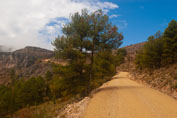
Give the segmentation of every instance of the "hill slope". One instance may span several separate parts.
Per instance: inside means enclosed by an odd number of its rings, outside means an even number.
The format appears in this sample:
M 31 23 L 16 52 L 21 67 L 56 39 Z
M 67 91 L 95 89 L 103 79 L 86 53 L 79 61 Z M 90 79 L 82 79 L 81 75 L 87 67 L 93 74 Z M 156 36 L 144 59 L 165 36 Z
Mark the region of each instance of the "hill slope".
M 42 61 L 40 60 L 44 59 L 53 58 L 54 56 L 54 52 L 49 50 L 44 49 L 36 47 L 29 47 L 29 46 L 22 49 L 11 52 L 0 52 L 0 84 L 6 83 L 9 81 L 10 77 L 10 71 L 13 69 L 18 76 L 22 77 L 26 77 L 26 78 L 31 76 L 38 75 L 44 75 L 45 72 L 51 68 L 48 63 L 42 63 Z
M 145 43 L 141 43 L 125 47 L 127 51 L 127 55 L 125 59 L 125 63 L 124 63 L 117 68 L 118 71 L 126 71 L 131 73 L 131 75 L 135 78 L 133 79 L 141 83 L 143 83 L 149 85 L 149 86 L 159 90 L 163 92 L 173 96 L 173 97 L 177 98 L 177 63 L 173 64 L 164 67 L 158 68 L 160 69 L 143 70 L 139 70 L 136 68 L 135 61 L 135 57 L 137 53 L 137 51 L 141 49 Z

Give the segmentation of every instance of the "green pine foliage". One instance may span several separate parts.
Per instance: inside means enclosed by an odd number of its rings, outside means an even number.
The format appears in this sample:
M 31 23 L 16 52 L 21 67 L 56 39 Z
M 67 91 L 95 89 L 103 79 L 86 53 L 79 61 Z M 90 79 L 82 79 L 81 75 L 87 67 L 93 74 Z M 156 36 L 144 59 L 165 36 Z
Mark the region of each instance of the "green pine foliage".
M 123 63 L 124 63 L 125 59 L 125 57 L 127 54 L 127 52 L 125 48 L 121 48 L 119 49 L 118 50 L 116 56 L 116 62 L 117 66 L 118 66 Z
M 164 33 L 164 49 L 163 58 L 164 58 L 163 62 L 164 64 L 173 63 L 177 61 L 177 22 L 174 20 L 172 20 L 169 24 Z
M 150 36 L 148 39 L 148 40 L 144 46 L 139 52 L 136 56 L 136 58 L 135 62 L 138 68 L 141 69 L 147 68 L 148 69 L 154 69 L 159 68 L 163 66 L 166 66 L 170 64 L 175 63 L 177 62 L 177 22 L 174 20 L 172 20 L 169 24 L 167 28 L 166 28 L 164 33 L 162 34 L 159 32 L 157 32 L 154 36 Z
M 8 103 L 11 103 L 12 99 L 11 101 L 12 96 L 12 92 L 11 89 L 4 86 L 0 86 L 0 96 L 1 94 L 0 99 L 0 117 L 2 117 L 7 114 L 10 113 L 11 109 L 11 104 Z
M 0 116 L 2 117 L 7 114 L 10 114 L 21 108 L 31 105 L 36 105 L 43 102 L 44 95 L 45 97 L 46 95 L 46 85 L 44 79 L 41 77 L 33 77 L 26 81 L 22 80 L 17 80 L 12 84 L 8 86 L 5 86 L 1 85 L 0 88 Z
M 82 10 L 81 14 L 77 13 L 73 14 L 71 17 L 71 22 L 70 22 L 64 26 L 63 31 L 63 35 L 58 37 L 52 44 L 54 45 L 56 54 L 58 58 L 62 58 L 66 60 L 68 60 L 69 63 L 67 67 L 63 67 L 66 68 L 65 73 L 61 74 L 59 70 L 59 72 L 61 77 L 66 79 L 63 81 L 67 81 L 68 86 L 71 86 L 72 90 L 73 90 L 72 93 L 78 93 L 79 90 L 82 93 L 88 94 L 90 92 L 91 88 L 91 84 L 94 79 L 97 78 L 96 75 L 101 75 L 100 78 L 104 76 L 109 74 L 110 75 L 115 72 L 115 60 L 112 59 L 113 55 L 111 50 L 116 49 L 121 45 L 123 37 L 121 33 L 118 33 L 118 29 L 115 25 L 114 27 L 109 20 L 108 16 L 104 14 L 101 10 L 99 10 L 90 14 L 88 12 L 85 8 L 84 10 Z
M 94 61 L 95 59 L 94 67 L 94 71 L 95 75 L 97 74 L 98 77 L 96 78 L 104 78 L 104 76 L 113 76 L 111 75 L 115 74 L 115 69 L 116 71 L 115 66 L 116 68 L 115 64 L 116 65 L 115 61 L 115 57 L 116 56 L 112 55 L 112 53 L 108 51 L 105 51 L 101 52 L 96 55 Z M 100 75 L 99 77 L 98 75 L 99 73 Z

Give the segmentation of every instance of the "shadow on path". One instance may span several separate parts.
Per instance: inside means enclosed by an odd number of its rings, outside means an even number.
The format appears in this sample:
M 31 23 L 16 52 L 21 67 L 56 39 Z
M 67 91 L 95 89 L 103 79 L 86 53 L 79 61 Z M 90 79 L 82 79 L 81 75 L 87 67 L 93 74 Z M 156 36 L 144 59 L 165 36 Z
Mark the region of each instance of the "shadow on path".
M 146 87 L 138 86 L 109 86 L 111 87 L 106 87 L 100 88 L 94 91 L 94 93 L 96 93 L 104 91 L 111 91 L 123 89 L 137 89 L 144 88 Z

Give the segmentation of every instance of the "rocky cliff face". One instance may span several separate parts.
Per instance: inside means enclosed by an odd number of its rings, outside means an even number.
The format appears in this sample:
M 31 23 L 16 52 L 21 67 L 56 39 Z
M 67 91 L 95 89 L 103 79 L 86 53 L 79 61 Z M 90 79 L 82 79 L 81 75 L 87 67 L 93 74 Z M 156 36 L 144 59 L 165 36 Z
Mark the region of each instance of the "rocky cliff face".
M 49 58 L 53 56 L 54 56 L 54 52 L 48 50 L 35 47 L 24 47 L 26 48 L 22 49 L 12 52 L 0 52 L 0 68 L 24 68 L 32 66 L 35 62 L 37 60 L 42 58 L 46 59 L 44 58 Z
M 33 76 L 42 75 L 51 68 L 47 63 L 43 63 L 39 60 L 46 59 L 48 59 L 53 57 L 54 56 L 54 52 L 49 50 L 44 49 L 36 47 L 26 47 L 23 49 L 18 50 L 11 52 L 0 52 L 0 84 L 8 83 L 8 82 L 10 79 L 10 74 L 11 69 L 14 69 L 16 74 L 21 77 L 23 77 L 27 78 Z

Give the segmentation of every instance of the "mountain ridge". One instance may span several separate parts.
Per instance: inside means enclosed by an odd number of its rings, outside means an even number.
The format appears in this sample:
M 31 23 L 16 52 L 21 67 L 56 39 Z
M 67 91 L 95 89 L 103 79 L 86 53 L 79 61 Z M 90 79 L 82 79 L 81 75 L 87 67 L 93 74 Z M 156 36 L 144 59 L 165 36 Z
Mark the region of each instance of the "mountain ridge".
M 0 52 L 0 84 L 7 84 L 10 80 L 10 74 L 9 74 L 13 69 L 15 72 L 18 76 L 27 78 L 33 76 L 45 75 L 44 74 L 45 72 L 51 68 L 47 63 L 43 63 L 39 60 L 51 58 L 55 57 L 54 56 L 54 52 L 49 50 L 37 47 L 27 46 L 28 47 L 11 52 Z

